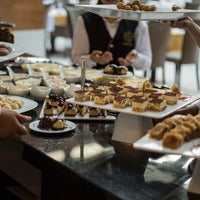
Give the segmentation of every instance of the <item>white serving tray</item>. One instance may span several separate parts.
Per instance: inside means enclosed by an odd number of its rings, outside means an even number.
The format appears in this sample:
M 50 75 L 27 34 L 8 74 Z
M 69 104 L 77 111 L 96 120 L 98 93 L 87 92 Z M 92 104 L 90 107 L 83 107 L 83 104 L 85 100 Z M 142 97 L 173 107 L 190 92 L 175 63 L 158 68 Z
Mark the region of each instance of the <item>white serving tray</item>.
M 155 118 L 159 119 L 169 115 L 170 114 L 179 109 L 195 101 L 200 98 L 200 96 L 189 96 L 188 94 L 187 98 L 180 100 L 178 100 L 178 103 L 174 105 L 168 105 L 166 109 L 164 111 L 158 112 L 154 111 L 150 111 L 140 112 L 132 111 L 131 107 L 121 108 L 114 108 L 112 104 L 100 105 L 94 104 L 94 102 L 92 101 L 81 102 L 79 101 L 75 101 L 74 98 L 67 99 L 68 102 L 87 106 L 100 108 L 117 112 L 119 112 L 131 114 L 139 116 L 142 116 L 151 118 Z
M 162 140 L 158 140 L 150 138 L 148 135 L 146 135 L 144 136 L 133 144 L 133 146 L 134 148 L 146 151 L 161 153 L 175 154 L 190 157 L 200 158 L 200 138 L 192 140 L 188 142 L 183 143 L 180 147 L 174 150 L 172 149 L 166 148 L 162 146 Z
M 80 120 L 91 121 L 113 121 L 117 118 L 114 116 L 108 115 L 104 117 L 105 116 L 91 117 L 90 118 L 89 113 L 87 113 L 83 116 L 82 116 L 79 114 L 78 114 L 74 116 L 64 116 L 64 113 L 61 113 L 58 117 L 62 119 L 71 120 L 76 120 L 80 121 L 78 120 L 82 121 Z M 44 110 L 46 102 L 46 100 L 45 100 L 42 107 L 39 117 L 39 118 L 43 118 L 44 116 Z M 56 115 L 56 110 L 54 107 L 54 115 L 51 117 L 55 117 Z
M 192 18 L 200 18 L 200 14 L 199 10 L 180 9 L 176 11 L 172 11 L 172 9 L 170 8 L 159 8 L 158 7 L 156 11 L 134 11 L 118 9 L 115 5 L 75 5 L 78 7 L 85 10 L 99 15 L 103 17 L 113 17 L 125 19 L 141 21 L 149 21 L 168 20 L 173 20 L 187 16 L 189 16 Z

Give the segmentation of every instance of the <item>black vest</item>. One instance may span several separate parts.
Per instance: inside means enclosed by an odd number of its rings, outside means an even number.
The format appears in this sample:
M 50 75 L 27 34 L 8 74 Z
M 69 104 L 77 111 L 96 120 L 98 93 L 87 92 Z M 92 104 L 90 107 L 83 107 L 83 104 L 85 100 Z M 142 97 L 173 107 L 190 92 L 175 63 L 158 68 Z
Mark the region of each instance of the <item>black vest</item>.
M 134 32 L 138 24 L 138 22 L 137 21 L 127 20 L 121 20 L 119 27 L 116 34 L 113 39 L 110 36 L 105 26 L 103 19 L 99 16 L 95 14 L 88 12 L 82 14 L 89 39 L 90 53 L 94 50 L 100 50 L 104 52 L 105 51 L 109 50 L 113 55 L 113 59 L 114 59 L 111 63 L 119 65 L 118 61 L 117 60 L 118 57 L 122 57 L 124 58 L 131 50 L 135 48 Z M 99 63 L 95 68 L 103 68 L 106 66 L 99 65 Z

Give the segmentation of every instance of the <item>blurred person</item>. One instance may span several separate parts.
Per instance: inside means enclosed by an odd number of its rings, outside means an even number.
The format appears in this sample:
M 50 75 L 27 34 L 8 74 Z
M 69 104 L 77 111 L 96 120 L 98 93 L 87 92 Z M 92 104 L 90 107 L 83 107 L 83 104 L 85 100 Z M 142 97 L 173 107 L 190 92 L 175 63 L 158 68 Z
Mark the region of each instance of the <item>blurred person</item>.
M 191 36 L 195 41 L 198 46 L 200 47 L 200 27 L 189 17 L 185 17 L 174 21 L 170 21 L 170 23 L 171 27 L 176 28 L 182 28 L 189 32 Z
M 21 135 L 25 135 L 28 131 L 26 127 L 22 124 L 31 121 L 32 118 L 30 116 L 26 116 L 18 113 L 14 111 L 10 110 L 6 108 L 0 108 L 0 138 L 21 139 L 20 138 Z
M 129 70 L 133 72 L 133 69 L 138 69 L 146 71 L 150 71 L 152 56 L 150 40 L 148 25 L 146 22 L 142 21 L 124 20 L 119 18 L 101 17 L 95 14 L 87 12 L 79 16 L 76 27 L 76 29 L 73 40 L 72 51 L 72 59 L 74 64 L 81 64 L 81 56 L 86 56 L 86 65 L 88 69 L 91 68 L 101 69 L 105 67 L 109 63 L 126 66 Z M 121 0 L 99 0 L 97 4 L 117 4 Z

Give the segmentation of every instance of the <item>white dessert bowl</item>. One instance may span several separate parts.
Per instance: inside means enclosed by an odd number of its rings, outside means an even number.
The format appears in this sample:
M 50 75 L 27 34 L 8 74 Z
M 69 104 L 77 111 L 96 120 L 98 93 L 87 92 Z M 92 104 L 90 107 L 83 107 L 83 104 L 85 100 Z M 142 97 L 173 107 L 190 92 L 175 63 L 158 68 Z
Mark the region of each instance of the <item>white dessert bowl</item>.
M 9 83 L 8 88 L 7 87 L 8 93 L 9 95 L 20 96 L 24 97 L 28 95 L 27 94 L 30 92 L 30 88 L 26 86 L 22 85 L 18 86 L 13 84 L 14 83 Z
M 64 78 L 67 82 L 68 83 L 77 83 L 80 79 L 80 74 L 72 73 L 68 73 L 66 74 L 65 72 L 64 77 Z
M 43 100 L 47 97 L 46 96 L 50 94 L 51 90 L 51 88 L 47 86 L 38 86 L 34 84 L 34 86 L 33 84 L 30 90 L 30 93 L 32 97 L 36 100 Z

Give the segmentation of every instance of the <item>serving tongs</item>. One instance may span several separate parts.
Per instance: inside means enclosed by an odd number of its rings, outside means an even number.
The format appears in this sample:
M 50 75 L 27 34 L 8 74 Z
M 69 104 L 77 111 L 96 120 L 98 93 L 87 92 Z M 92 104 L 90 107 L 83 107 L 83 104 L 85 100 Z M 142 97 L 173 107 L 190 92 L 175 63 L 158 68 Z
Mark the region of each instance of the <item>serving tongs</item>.
M 86 64 L 86 57 L 85 56 L 81 56 L 81 87 L 84 91 L 85 89 L 85 81 L 86 75 L 85 74 L 86 66 L 85 62 Z

